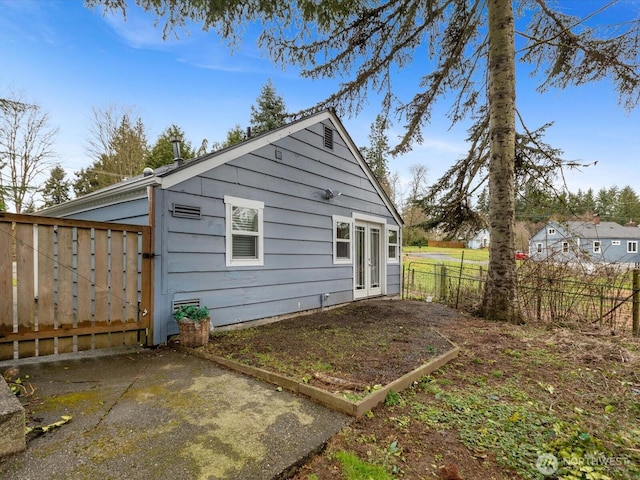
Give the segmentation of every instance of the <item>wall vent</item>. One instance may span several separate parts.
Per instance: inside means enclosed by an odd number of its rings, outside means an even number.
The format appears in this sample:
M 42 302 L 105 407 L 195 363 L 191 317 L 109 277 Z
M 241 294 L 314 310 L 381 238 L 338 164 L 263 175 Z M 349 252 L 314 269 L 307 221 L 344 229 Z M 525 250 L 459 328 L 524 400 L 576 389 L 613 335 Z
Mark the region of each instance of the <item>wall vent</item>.
M 325 125 L 324 126 L 324 147 L 330 149 L 334 149 L 333 130 Z
M 183 205 L 173 203 L 173 216 L 175 217 L 193 219 L 201 219 L 201 208 L 198 206 Z
M 175 312 L 179 307 L 184 306 L 188 306 L 192 305 L 198 307 L 199 309 L 200 305 L 200 299 L 187 299 L 185 300 L 174 300 L 173 303 L 173 311 Z

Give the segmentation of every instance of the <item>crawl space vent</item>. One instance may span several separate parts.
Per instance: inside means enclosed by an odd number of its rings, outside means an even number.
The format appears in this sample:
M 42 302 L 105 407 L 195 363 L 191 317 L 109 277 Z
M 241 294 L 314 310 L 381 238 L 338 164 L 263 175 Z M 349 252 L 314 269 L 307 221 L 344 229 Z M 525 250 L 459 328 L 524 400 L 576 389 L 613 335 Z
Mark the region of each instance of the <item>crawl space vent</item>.
M 185 300 L 174 300 L 173 303 L 173 311 L 175 312 L 179 307 L 186 306 L 195 306 L 199 308 L 200 308 L 200 299 L 187 299 Z
M 194 206 L 177 204 L 173 204 L 173 216 L 175 217 L 193 219 L 201 219 L 201 208 L 198 206 Z

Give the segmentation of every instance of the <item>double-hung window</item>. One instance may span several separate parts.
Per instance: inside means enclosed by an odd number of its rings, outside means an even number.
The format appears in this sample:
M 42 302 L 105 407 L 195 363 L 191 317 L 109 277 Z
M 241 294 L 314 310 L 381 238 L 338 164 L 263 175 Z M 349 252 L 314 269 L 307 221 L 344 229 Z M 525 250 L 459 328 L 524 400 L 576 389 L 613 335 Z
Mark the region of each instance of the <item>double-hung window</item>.
M 263 217 L 264 203 L 262 202 L 228 196 L 224 197 L 226 213 L 226 266 L 264 266 L 264 257 L 263 246 L 264 240 Z
M 349 217 L 343 217 L 335 215 L 333 217 L 333 252 L 334 264 L 352 264 L 352 239 L 353 219 Z
M 601 242 L 596 240 L 594 240 L 593 243 L 593 252 L 596 253 L 601 253 Z
M 396 227 L 391 227 L 387 226 L 387 245 L 388 249 L 387 256 L 387 263 L 399 263 L 399 229 Z

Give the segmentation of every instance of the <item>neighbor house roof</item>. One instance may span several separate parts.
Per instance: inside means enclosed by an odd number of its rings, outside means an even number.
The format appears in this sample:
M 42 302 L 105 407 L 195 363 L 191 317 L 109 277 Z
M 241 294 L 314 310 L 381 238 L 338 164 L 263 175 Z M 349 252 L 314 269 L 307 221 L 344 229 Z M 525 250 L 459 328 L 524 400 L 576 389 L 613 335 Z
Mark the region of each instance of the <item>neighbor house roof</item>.
M 150 175 L 141 175 L 127 179 L 73 200 L 38 211 L 35 215 L 58 216 L 70 215 L 101 206 L 138 198 L 144 198 L 147 194 L 147 187 L 154 186 L 166 189 L 279 140 L 324 120 L 330 120 L 343 139 L 382 199 L 400 225 L 404 223 L 393 203 L 375 177 L 342 123 L 332 109 L 328 109 L 300 119 L 227 148 L 216 151 L 197 158 L 186 161 L 180 165 L 172 164 L 159 167 Z
M 604 238 L 611 239 L 636 239 L 640 238 L 640 228 L 623 226 L 614 222 L 602 222 L 598 223 L 582 221 L 570 221 L 559 224 L 565 226 L 568 232 L 578 237 L 588 239 L 600 239 Z

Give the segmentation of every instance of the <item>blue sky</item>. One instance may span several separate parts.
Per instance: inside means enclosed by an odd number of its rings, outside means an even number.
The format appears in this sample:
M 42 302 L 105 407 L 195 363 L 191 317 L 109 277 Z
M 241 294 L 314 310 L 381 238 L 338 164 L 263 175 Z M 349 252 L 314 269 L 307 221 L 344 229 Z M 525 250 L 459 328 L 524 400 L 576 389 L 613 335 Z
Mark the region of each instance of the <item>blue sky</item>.
M 39 104 L 50 116 L 51 125 L 60 129 L 56 144 L 57 160 L 69 173 L 89 165 L 92 161 L 86 153 L 93 108 L 130 108 L 143 119 L 151 145 L 166 127 L 175 123 L 184 130 L 187 138 L 197 147 L 204 137 L 210 142 L 223 140 L 228 130 L 237 124 L 247 126 L 251 107 L 264 84 L 271 79 L 291 112 L 311 106 L 334 91 L 338 80 L 311 80 L 300 78 L 294 68 L 279 69 L 257 50 L 251 30 L 241 47 L 232 54 L 224 42 L 215 35 L 192 28 L 189 36 L 163 41 L 160 28 L 153 27 L 153 18 L 134 7 L 129 10 L 126 23 L 120 16 L 103 17 L 101 10 L 92 11 L 84 7 L 82 1 L 0 0 L 0 97 L 17 91 L 26 100 Z M 578 172 L 568 172 L 567 181 L 571 190 L 631 185 L 640 194 L 640 188 L 636 183 L 640 154 L 640 107 L 629 113 L 617 104 L 617 95 L 608 81 L 582 87 L 537 94 L 534 90 L 535 84 L 524 74 L 518 77 L 518 107 L 531 129 L 553 120 L 545 141 L 564 151 L 564 158 L 597 165 Z M 423 130 L 424 142 L 408 154 L 391 159 L 390 168 L 408 180 L 410 164 L 424 164 L 428 170 L 428 182 L 433 182 L 465 152 L 466 124 L 450 130 L 444 106 L 435 110 L 432 122 Z M 380 106 L 372 96 L 365 109 L 355 118 L 343 118 L 346 127 L 359 146 L 367 146 L 367 134 Z M 614 20 L 630 20 L 638 15 L 640 3 L 636 0 L 626 0 L 606 14 Z M 421 71 L 419 64 L 398 74 L 398 86 L 411 92 Z M 589 10 L 606 2 L 593 0 L 563 0 L 563 8 Z M 389 132 L 392 139 L 399 133 L 396 126 Z

